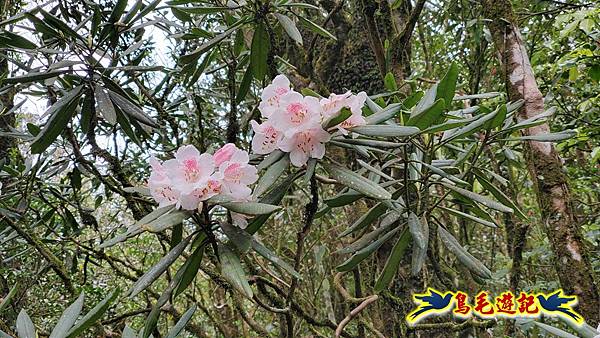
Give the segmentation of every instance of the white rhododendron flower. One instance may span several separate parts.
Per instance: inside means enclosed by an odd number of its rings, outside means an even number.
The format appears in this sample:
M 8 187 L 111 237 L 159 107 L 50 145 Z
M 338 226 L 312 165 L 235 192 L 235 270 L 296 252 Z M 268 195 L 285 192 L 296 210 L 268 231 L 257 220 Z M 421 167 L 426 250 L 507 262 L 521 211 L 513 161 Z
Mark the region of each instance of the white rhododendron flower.
M 293 165 L 299 167 L 306 165 L 309 158 L 322 159 L 325 153 L 325 143 L 329 141 L 331 134 L 322 128 L 330 121 L 340 115 L 344 108 L 349 109 L 351 113 L 350 117 L 338 124 L 330 127 L 329 131 L 339 131 L 346 136 L 349 128 L 366 124 L 366 120 L 362 115 L 362 109 L 368 96 L 363 91 L 355 95 L 349 91 L 341 95 L 332 94 L 327 98 L 318 99 L 311 96 L 304 96 L 290 88 L 290 81 L 283 75 L 278 75 L 262 92 L 259 106 L 262 116 L 267 119 L 261 123 L 250 121 L 255 134 L 252 141 L 252 151 L 257 154 L 268 154 L 278 149 L 290 153 L 290 160 Z
M 271 84 L 264 88 L 261 97 L 261 101 L 259 105 L 259 109 L 261 112 L 262 116 L 266 118 L 270 117 L 273 111 L 279 108 L 279 102 L 281 97 L 285 94 L 291 91 L 290 86 L 290 82 L 285 75 L 277 75 L 273 80 Z
M 148 184 L 152 197 L 158 202 L 160 207 L 175 204 L 179 197 L 180 193 L 172 188 L 172 183 L 163 166 L 156 158 L 152 157 L 150 160 L 150 164 L 152 168 L 152 172 L 149 179 Z
M 283 133 L 274 127 L 271 122 L 267 120 L 261 124 L 253 120 L 250 122 L 255 134 L 252 140 L 252 148 L 254 153 L 259 154 L 266 154 L 270 153 L 278 148 L 278 144 L 283 138 Z
M 254 183 L 258 180 L 257 170 L 254 165 L 248 165 L 249 159 L 248 153 L 242 150 L 236 148 L 226 156 L 219 166 L 218 176 L 222 184 L 224 194 L 228 195 L 235 200 L 241 201 L 248 200 L 252 192 L 252 190 L 247 186 Z
M 296 133 L 320 125 L 321 119 L 321 107 L 317 98 L 311 97 L 305 97 L 301 94 L 293 91 L 282 96 L 280 100 L 280 108 L 274 112 L 270 117 L 274 127 L 279 130 L 283 131 L 285 137 L 291 137 Z
M 246 201 L 253 191 L 247 186 L 254 183 L 258 180 L 256 167 L 248 164 L 249 158 L 248 153 L 238 148 L 233 144 L 227 144 L 213 154 L 201 153 L 192 145 L 184 146 L 178 149 L 174 158 L 162 163 L 154 157 L 150 159 L 152 171 L 147 184 L 152 196 L 161 206 L 173 205 L 189 210 L 201 209 L 203 201 L 217 195 L 224 195 L 235 201 Z
M 290 160 L 293 165 L 299 167 L 307 163 L 308 159 L 311 158 L 322 159 L 325 153 L 325 147 L 324 143 L 330 140 L 330 134 L 324 130 L 319 126 L 314 128 L 300 131 L 288 138 L 284 138 L 279 145 L 280 149 L 290 153 Z

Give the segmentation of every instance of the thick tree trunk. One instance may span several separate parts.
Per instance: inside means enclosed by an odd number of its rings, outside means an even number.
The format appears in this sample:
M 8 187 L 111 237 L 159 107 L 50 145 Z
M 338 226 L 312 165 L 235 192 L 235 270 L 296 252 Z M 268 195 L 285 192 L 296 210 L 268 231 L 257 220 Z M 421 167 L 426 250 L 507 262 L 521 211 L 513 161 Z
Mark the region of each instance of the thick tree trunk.
M 566 293 L 577 295 L 580 301 L 578 309 L 591 325 L 595 327 L 600 317 L 600 296 L 594 280 L 593 271 L 580 232 L 572 204 L 567 178 L 563 171 L 561 159 L 552 143 L 530 141 L 525 146 L 525 154 L 527 158 L 530 175 L 534 184 L 545 230 L 551 244 L 555 258 L 554 265 L 562 287 Z M 511 100 L 523 99 L 525 103 L 518 113 L 518 119 L 522 120 L 541 114 L 544 109 L 543 97 L 537 85 L 524 43 L 514 20 L 510 0 L 483 0 L 485 16 L 491 20 L 488 24 L 501 59 L 508 95 Z M 549 125 L 546 123 L 523 131 L 525 135 L 536 135 L 545 134 L 550 131 Z

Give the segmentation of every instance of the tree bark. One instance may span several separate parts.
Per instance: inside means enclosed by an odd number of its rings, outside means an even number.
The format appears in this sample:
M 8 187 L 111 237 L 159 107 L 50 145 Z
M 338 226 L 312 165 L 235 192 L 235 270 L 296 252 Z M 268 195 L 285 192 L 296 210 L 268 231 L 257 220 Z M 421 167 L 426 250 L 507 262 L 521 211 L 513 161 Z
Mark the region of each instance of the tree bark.
M 600 317 L 600 296 L 594 280 L 593 271 L 581 236 L 573 206 L 567 178 L 563 170 L 561 158 L 552 143 L 529 141 L 525 144 L 525 153 L 531 178 L 534 183 L 545 232 L 549 238 L 554 255 L 554 265 L 561 285 L 566 293 L 578 296 L 579 300 L 578 311 L 587 319 L 589 324 L 595 327 Z M 537 85 L 524 43 L 515 21 L 510 1 L 506 0 L 483 0 L 484 15 L 489 19 L 488 25 L 500 56 L 508 95 L 511 100 L 523 99 L 525 102 L 522 108 L 518 111 L 517 118 L 521 120 L 536 116 L 544 111 L 543 97 Z M 550 130 L 548 123 L 527 129 L 523 133 L 527 135 L 547 134 Z

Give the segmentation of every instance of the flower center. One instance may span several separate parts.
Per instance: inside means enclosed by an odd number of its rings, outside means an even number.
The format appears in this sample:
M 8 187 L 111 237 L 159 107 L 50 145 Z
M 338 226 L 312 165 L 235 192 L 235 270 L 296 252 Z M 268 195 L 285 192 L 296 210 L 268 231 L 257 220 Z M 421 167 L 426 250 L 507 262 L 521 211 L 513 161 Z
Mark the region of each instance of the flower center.
M 240 183 L 242 177 L 241 164 L 237 163 L 233 163 L 226 168 L 224 173 L 225 175 L 226 180 L 235 183 Z
M 300 123 L 305 119 L 306 115 L 306 110 L 303 104 L 299 103 L 293 103 L 289 105 L 288 104 L 287 110 L 290 115 L 290 121 L 295 124 L 299 124 Z

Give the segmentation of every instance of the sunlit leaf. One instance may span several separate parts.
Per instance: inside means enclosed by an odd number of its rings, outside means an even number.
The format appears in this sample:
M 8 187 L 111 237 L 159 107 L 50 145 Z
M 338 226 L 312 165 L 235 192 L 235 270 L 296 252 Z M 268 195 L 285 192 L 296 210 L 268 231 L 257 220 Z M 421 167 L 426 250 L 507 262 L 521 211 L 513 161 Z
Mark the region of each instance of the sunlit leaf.
M 289 36 L 296 42 L 302 46 L 303 42 L 302 36 L 300 32 L 293 21 L 287 16 L 279 13 L 274 13 L 279 22 Z

